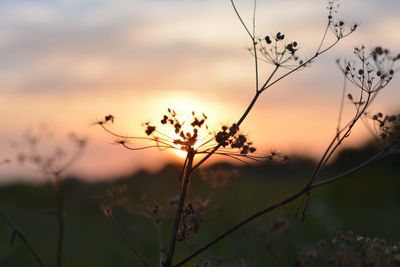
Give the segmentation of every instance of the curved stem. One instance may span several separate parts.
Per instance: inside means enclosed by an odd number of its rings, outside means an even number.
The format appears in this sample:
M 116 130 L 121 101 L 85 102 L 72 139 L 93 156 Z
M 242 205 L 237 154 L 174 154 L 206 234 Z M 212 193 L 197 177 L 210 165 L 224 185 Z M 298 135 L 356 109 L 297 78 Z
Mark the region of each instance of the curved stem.
M 57 179 L 55 187 L 55 192 L 57 200 L 57 207 L 58 227 L 58 231 L 57 252 L 57 267 L 61 267 L 62 265 L 63 246 L 64 240 L 64 198 L 61 186 L 60 183 L 62 182 L 58 179 Z
M 133 255 L 141 262 L 143 266 L 148 267 L 150 266 L 143 258 L 140 254 L 136 249 L 132 243 L 121 228 L 112 215 L 113 214 L 106 214 L 106 218 L 108 219 L 111 224 L 116 230 L 120 236 L 125 242 L 128 246 Z
M 241 17 L 240 13 L 239 13 L 233 0 L 231 0 L 231 3 L 236 15 L 244 28 L 247 33 L 250 37 L 252 40 L 254 37 L 246 25 Z
M 309 191 L 322 186 L 339 180 L 363 168 L 369 164 L 381 158 L 389 151 L 391 147 L 388 147 L 384 150 L 383 150 L 367 160 L 353 168 L 334 177 L 326 179 L 326 180 L 303 187 L 302 189 L 282 200 L 270 206 L 260 210 L 254 213 L 242 220 L 238 223 L 230 227 L 224 231 L 215 238 L 198 249 L 193 252 L 188 256 L 173 266 L 173 267 L 177 267 L 181 266 L 189 261 L 207 249 L 225 238 L 237 230 L 241 228 L 259 217 L 287 204 L 292 202 L 302 196 L 308 193 Z
M 12 230 L 11 245 L 16 237 L 18 237 L 22 242 L 28 250 L 31 255 L 32 255 L 39 266 L 44 267 L 45 267 L 44 263 L 43 262 L 37 253 L 27 239 L 17 228 L 10 220 L 2 210 L 0 210 L 0 216 L 8 227 Z

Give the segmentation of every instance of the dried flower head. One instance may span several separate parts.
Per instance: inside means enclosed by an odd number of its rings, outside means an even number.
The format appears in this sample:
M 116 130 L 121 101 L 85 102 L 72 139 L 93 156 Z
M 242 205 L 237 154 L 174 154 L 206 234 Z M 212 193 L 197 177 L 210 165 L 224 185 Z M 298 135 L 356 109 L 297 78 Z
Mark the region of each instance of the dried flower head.
M 51 142 L 53 137 L 53 135 L 44 124 L 36 131 L 31 129 L 26 131 L 22 138 L 21 142 L 15 142 L 14 145 L 19 151 L 16 157 L 16 161 L 21 164 L 35 167 L 35 168 L 46 175 L 54 175 L 58 176 L 65 170 L 75 163 L 75 162 L 80 156 L 87 144 L 87 139 L 79 137 L 74 133 L 69 133 L 68 138 L 74 151 L 69 148 L 67 149 L 59 145 L 52 146 Z
M 313 248 L 307 249 L 299 254 L 296 261 L 298 266 L 324 266 L 328 264 L 331 266 L 369 266 L 392 267 L 400 266 L 399 254 L 400 250 L 398 244 L 390 245 L 383 239 L 366 237 L 354 234 L 351 230 L 346 232 L 338 232 L 334 238 L 329 242 L 322 240 L 318 242 L 318 245 Z
M 384 88 L 392 79 L 395 73 L 395 64 L 399 57 L 399 55 L 393 56 L 388 49 L 384 49 L 381 47 L 375 47 L 371 52 L 367 52 L 365 46 L 354 48 L 354 53 L 356 57 L 356 61 L 351 61 L 347 60 L 340 64 L 339 65 L 346 78 L 354 85 L 366 93 L 372 94 L 377 92 Z M 347 98 L 355 104 L 359 104 L 350 94 Z
M 182 215 L 182 221 L 180 225 L 177 237 L 177 241 L 184 242 L 191 244 L 193 240 L 194 235 L 197 234 L 204 219 L 205 213 L 207 212 L 209 203 L 210 202 L 207 198 L 206 200 L 200 199 L 195 199 L 188 202 L 184 207 Z
M 382 112 L 378 112 L 378 113 L 372 116 L 371 119 L 373 123 L 373 127 L 370 127 L 370 131 L 375 135 L 373 136 L 379 137 L 381 141 L 381 144 L 385 147 L 389 146 L 394 147 L 398 147 L 400 143 L 400 114 L 394 115 L 385 115 L 384 116 Z
M 268 35 L 263 38 L 259 38 L 257 44 L 256 48 L 258 53 L 263 57 L 259 58 L 259 59 L 273 65 L 282 67 L 291 68 L 298 66 L 298 64 L 293 63 L 299 60 L 299 59 L 296 53 L 299 48 L 299 45 L 297 41 L 293 41 L 285 42 L 285 34 L 279 32 L 274 35 Z M 253 48 L 249 48 L 249 51 L 254 54 Z
M 224 168 L 211 168 L 213 169 L 200 170 L 201 179 L 208 183 L 212 189 L 217 190 L 221 188 L 226 186 L 233 177 L 237 177 L 239 174 L 237 170 L 235 170 Z
M 216 149 L 215 154 L 247 163 L 250 161 L 257 162 L 261 162 L 273 160 L 280 158 L 282 154 L 276 153 L 268 153 L 264 155 L 255 155 L 256 149 L 252 141 L 250 141 L 247 135 L 240 131 L 239 126 L 235 123 L 229 126 L 224 124 L 219 131 L 215 132 L 210 131 L 206 123 L 208 118 L 204 113 L 199 114 L 192 112 L 190 121 L 181 120 L 181 117 L 174 109 L 168 108 L 167 113 L 162 116 L 159 125 L 148 122 L 143 123 L 145 136 L 125 136 L 112 131 L 107 126 L 108 123 L 113 123 L 115 119 L 113 115 L 108 115 L 102 120 L 95 123 L 101 126 L 105 130 L 117 138 L 113 144 L 120 145 L 131 150 L 138 150 L 150 148 L 157 148 L 161 150 L 168 149 L 172 149 L 187 152 L 191 151 L 194 155 L 201 154 L 207 154 Z M 138 143 L 142 141 L 153 143 L 149 145 L 137 146 L 131 145 L 134 141 Z M 278 38 L 285 38 L 281 33 Z

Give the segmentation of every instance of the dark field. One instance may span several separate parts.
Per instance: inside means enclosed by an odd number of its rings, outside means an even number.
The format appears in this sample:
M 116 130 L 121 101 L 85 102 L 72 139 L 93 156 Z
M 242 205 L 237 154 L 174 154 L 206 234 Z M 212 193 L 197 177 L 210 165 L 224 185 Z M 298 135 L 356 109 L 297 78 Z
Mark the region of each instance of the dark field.
M 388 243 L 398 242 L 400 238 L 400 195 L 399 156 L 391 156 L 371 165 L 342 181 L 312 191 L 305 219 L 301 221 L 301 213 L 296 217 L 296 211 L 301 205 L 300 200 L 265 216 L 238 231 L 199 256 L 195 260 L 208 259 L 214 262 L 233 263 L 242 260 L 256 266 L 295 266 L 296 257 L 300 252 L 316 246 L 319 240 L 331 240 L 337 232 L 351 230 L 358 235 L 384 238 Z M 99 208 L 106 198 L 108 203 L 113 205 L 113 215 L 123 230 L 153 267 L 158 265 L 158 243 L 154 224 L 141 213 L 141 206 L 154 204 L 172 195 L 176 187 L 176 178 L 180 167 L 169 165 L 157 174 L 142 172 L 107 183 L 86 184 L 72 178 L 65 180 L 63 186 L 66 201 L 64 267 L 141 266 Z M 191 197 L 195 199 L 210 200 L 206 211 L 202 217 L 197 234 L 191 237 L 189 242 L 179 242 L 176 259 L 181 259 L 191 251 L 253 211 L 279 200 L 300 188 L 312 171 L 313 161 L 293 157 L 287 163 L 237 167 L 225 164 L 220 164 L 211 168 L 239 171 L 230 180 L 227 186 L 215 191 L 197 174 L 193 180 Z M 0 206 L 21 232 L 25 234 L 48 266 L 54 266 L 57 237 L 55 202 L 50 185 L 27 185 L 17 184 L 0 188 Z M 0 266 L 37 266 L 18 238 L 10 245 L 11 232 L 5 224 L 0 224 Z M 358 151 L 344 151 L 327 169 L 321 177 L 327 177 L 345 170 L 370 155 L 370 148 Z M 168 212 L 162 229 L 166 241 L 172 212 Z M 105 193 L 111 189 L 122 194 L 111 197 Z

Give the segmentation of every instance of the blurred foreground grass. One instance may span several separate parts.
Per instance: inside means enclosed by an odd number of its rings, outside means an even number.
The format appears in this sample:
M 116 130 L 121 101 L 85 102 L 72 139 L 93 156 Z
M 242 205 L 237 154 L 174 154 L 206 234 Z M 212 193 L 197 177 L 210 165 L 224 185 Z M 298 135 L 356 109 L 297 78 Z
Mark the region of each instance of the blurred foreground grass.
M 400 241 L 400 176 L 399 157 L 392 156 L 371 165 L 343 181 L 315 190 L 311 195 L 311 199 L 306 218 L 303 222 L 295 216 L 299 201 L 265 216 L 238 231 L 198 257 L 230 263 L 241 258 L 257 266 L 294 266 L 296 254 L 307 247 L 315 245 L 321 239 L 330 240 L 337 231 L 344 231 L 350 229 L 357 234 L 382 237 L 389 242 Z M 74 179 L 65 180 L 63 185 L 66 201 L 66 219 L 64 259 L 63 267 L 141 266 L 136 260 L 103 215 L 99 207 L 106 190 L 113 187 L 126 186 L 130 206 L 114 209 L 114 216 L 132 241 L 153 266 L 158 266 L 158 243 L 155 230 L 151 222 L 136 212 L 145 194 L 147 202 L 159 201 L 169 194 L 174 193 L 179 166 L 168 165 L 156 175 L 142 172 L 107 183 L 86 184 Z M 232 224 L 261 207 L 266 206 L 300 188 L 312 170 L 312 162 L 301 158 L 292 160 L 285 164 L 252 167 L 246 166 L 239 167 L 221 164 L 213 168 L 238 169 L 239 176 L 232 177 L 228 185 L 217 191 L 211 189 L 198 175 L 194 177 L 192 196 L 210 200 L 209 209 L 201 224 L 199 233 L 195 236 L 190 244 L 179 244 L 177 255 L 178 260 Z M 16 184 L 0 187 L 0 206 L 31 242 L 48 266 L 55 266 L 56 231 L 55 202 L 49 185 L 38 185 Z M 37 266 L 18 239 L 12 248 L 9 242 L 11 233 L 5 224 L 0 224 L 0 266 Z M 369 150 L 344 151 L 321 176 L 326 177 L 346 169 L 368 156 Z M 285 232 L 274 231 L 272 225 L 278 219 L 288 220 L 289 225 Z M 169 227 L 163 227 L 164 234 L 167 238 Z

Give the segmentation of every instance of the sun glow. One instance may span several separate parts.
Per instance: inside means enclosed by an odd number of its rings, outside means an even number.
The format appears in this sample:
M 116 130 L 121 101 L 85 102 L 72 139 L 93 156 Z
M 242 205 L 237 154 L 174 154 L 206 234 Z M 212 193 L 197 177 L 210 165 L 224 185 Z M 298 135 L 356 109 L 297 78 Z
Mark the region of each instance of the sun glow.
M 203 144 L 203 142 L 211 138 L 213 126 L 210 126 L 210 122 L 214 126 L 217 107 L 209 103 L 202 102 L 199 98 L 186 92 L 174 92 L 167 97 L 159 100 L 157 106 L 158 108 L 157 112 L 159 116 L 166 113 L 169 107 L 170 108 L 175 111 L 177 119 L 182 123 L 182 131 L 185 133 L 193 133 L 193 127 L 191 124 L 193 121 L 193 116 L 203 116 L 204 113 L 207 118 L 206 127 L 199 129 L 198 135 L 199 135 L 198 139 L 194 146 L 195 149 Z M 159 130 L 167 136 L 173 139 L 180 139 L 179 134 L 175 133 L 172 127 L 163 127 Z M 174 155 L 181 159 L 186 158 L 187 153 L 184 149 L 180 150 L 178 146 L 178 149 L 172 149 Z

